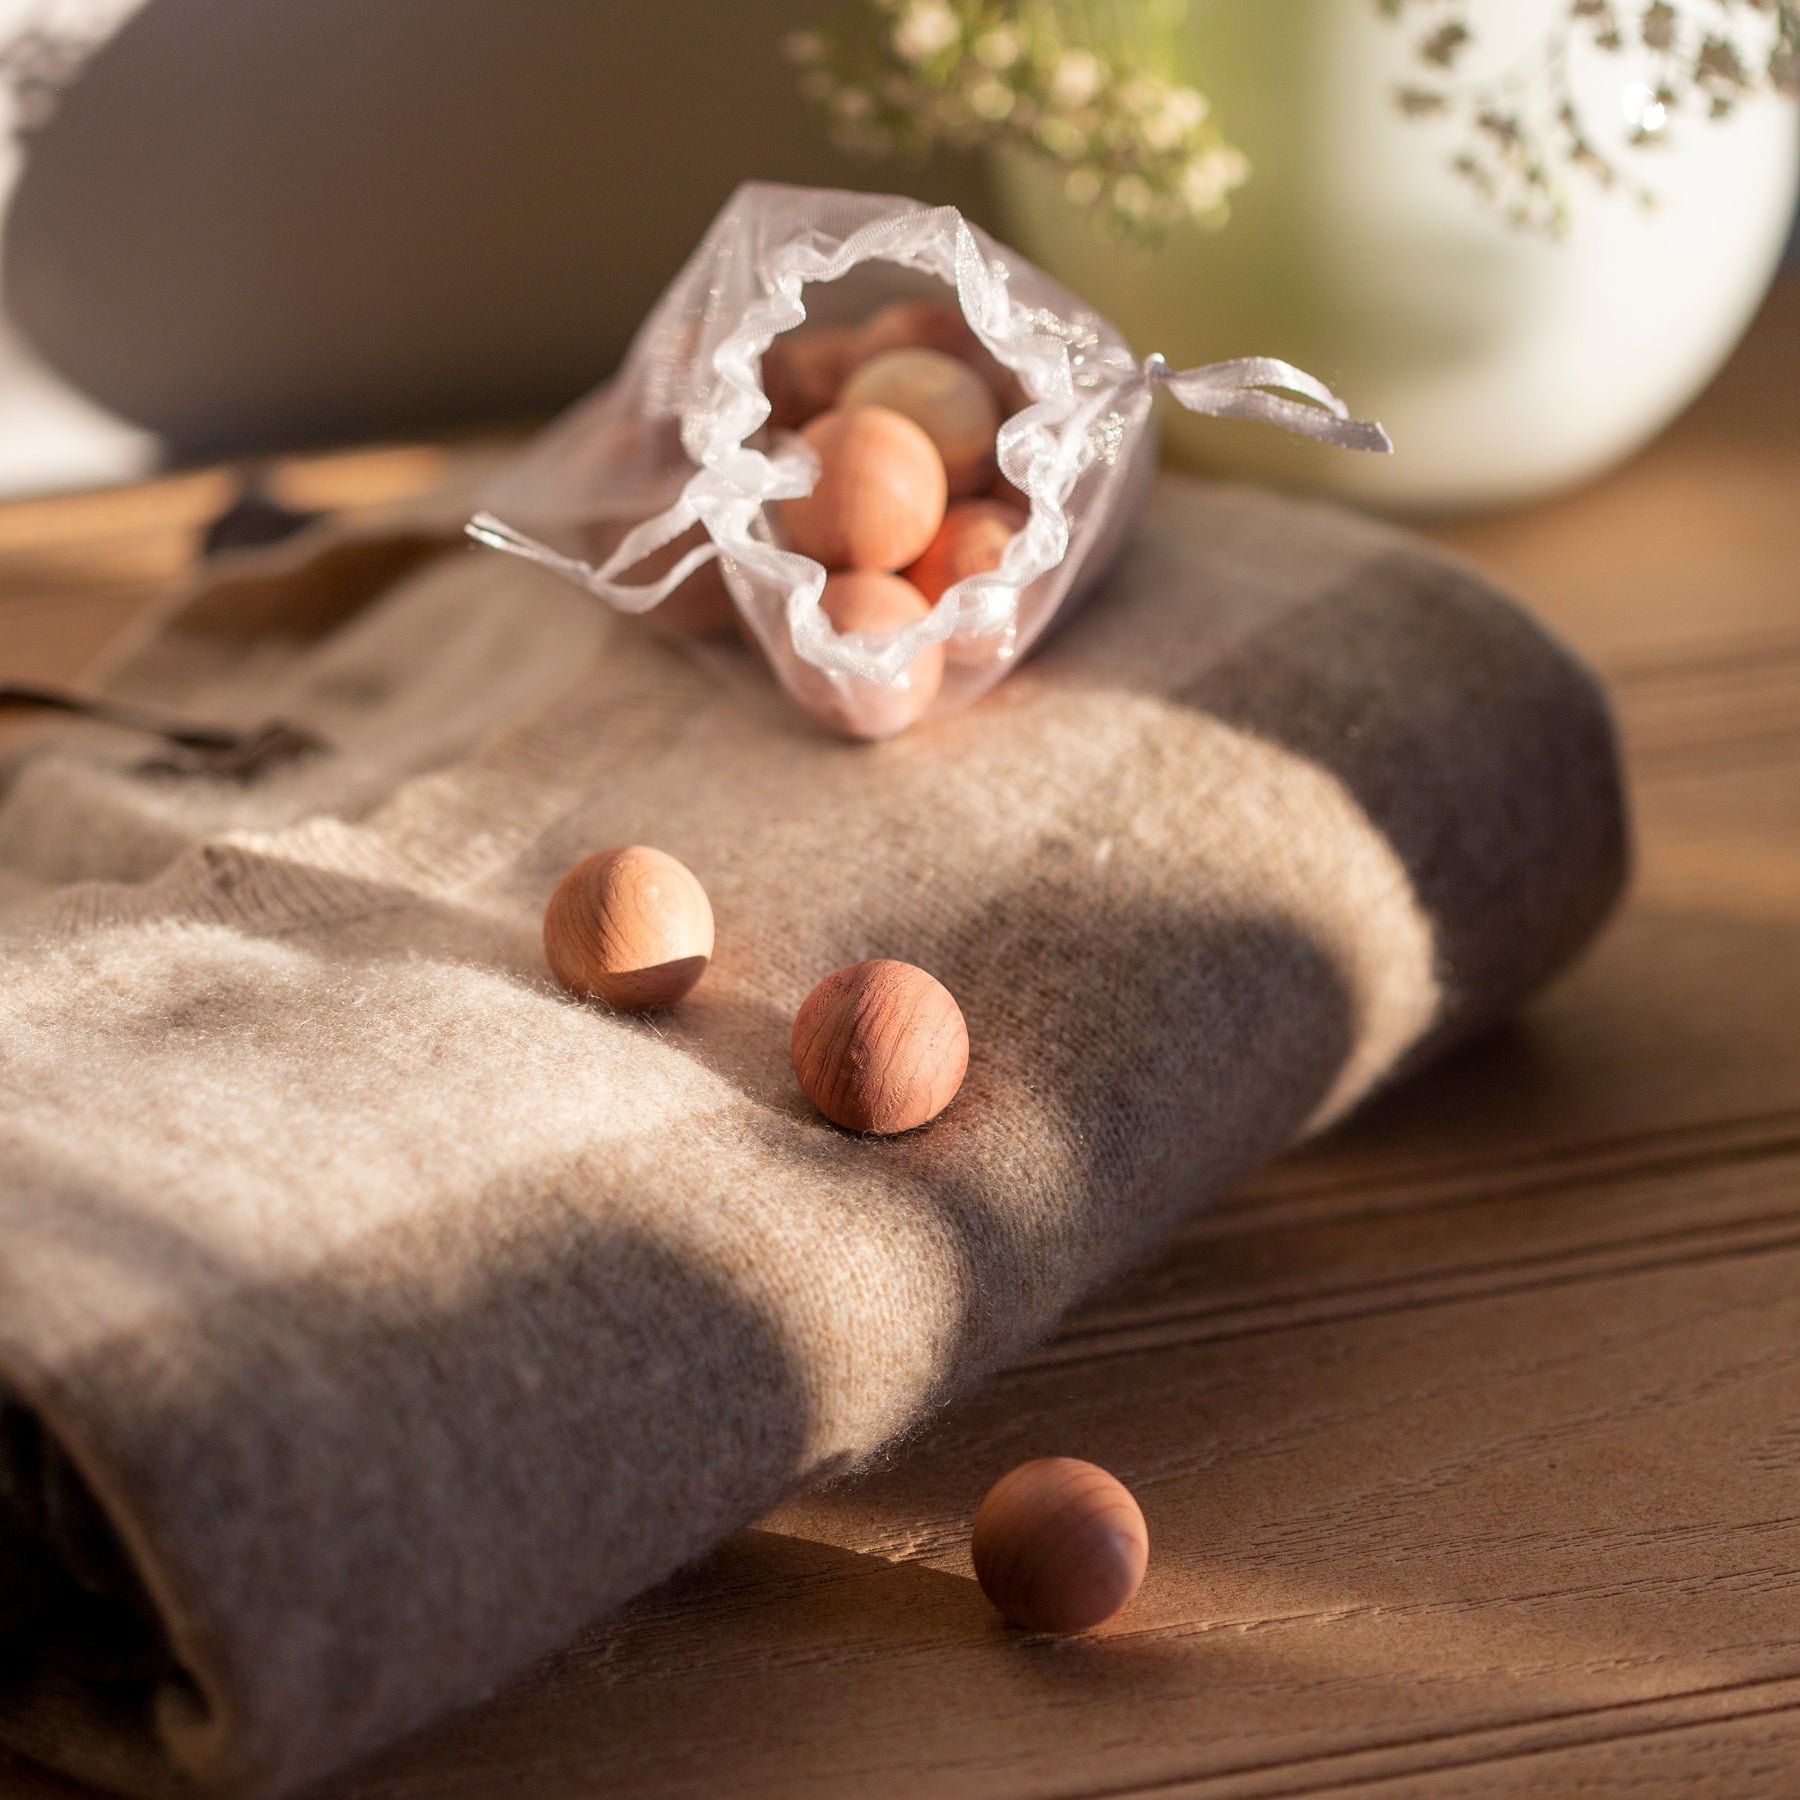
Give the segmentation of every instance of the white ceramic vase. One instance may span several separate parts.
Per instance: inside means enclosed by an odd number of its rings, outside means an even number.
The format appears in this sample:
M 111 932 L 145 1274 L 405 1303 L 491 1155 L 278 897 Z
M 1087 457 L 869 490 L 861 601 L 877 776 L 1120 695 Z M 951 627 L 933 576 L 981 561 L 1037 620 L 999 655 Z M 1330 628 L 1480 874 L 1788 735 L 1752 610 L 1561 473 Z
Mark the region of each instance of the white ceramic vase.
M 1403 119 L 1393 91 L 1419 72 L 1410 49 L 1429 19 L 1398 28 L 1364 0 L 1192 0 L 1192 71 L 1255 169 L 1223 233 L 1177 232 L 1156 252 L 1132 250 L 1096 236 L 1040 164 L 1001 158 L 994 169 L 1005 228 L 1017 243 L 1117 322 L 1140 352 L 1159 350 L 1177 366 L 1258 352 L 1283 356 L 1328 381 L 1360 415 L 1381 418 L 1399 446 L 1393 459 L 1345 455 L 1247 428 L 1169 414 L 1165 425 L 1174 454 L 1212 469 L 1324 491 L 1398 511 L 1465 509 L 1520 501 L 1572 485 L 1621 460 L 1669 421 L 1707 381 L 1742 334 L 1780 259 L 1800 169 L 1800 115 L 1793 103 L 1764 92 L 1720 122 L 1678 109 L 1647 148 L 1624 144 L 1655 77 L 1644 52 L 1579 51 L 1569 64 L 1581 108 L 1608 152 L 1658 197 L 1653 211 L 1577 177 L 1572 228 L 1558 241 L 1512 227 L 1448 167 L 1469 133 L 1451 121 Z M 1474 47 L 1464 77 L 1499 71 L 1527 56 L 1568 0 L 1473 0 Z

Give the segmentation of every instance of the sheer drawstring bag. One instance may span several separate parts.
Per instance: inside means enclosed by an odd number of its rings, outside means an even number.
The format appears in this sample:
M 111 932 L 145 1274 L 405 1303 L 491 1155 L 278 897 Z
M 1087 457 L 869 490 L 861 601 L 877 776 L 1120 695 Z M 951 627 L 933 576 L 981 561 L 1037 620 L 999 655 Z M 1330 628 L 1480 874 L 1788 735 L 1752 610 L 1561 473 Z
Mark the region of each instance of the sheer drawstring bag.
M 1049 276 L 949 208 L 873 194 L 751 182 L 737 189 L 640 329 L 618 374 L 546 430 L 490 488 L 468 530 L 480 542 L 546 564 L 626 613 L 650 613 L 715 559 L 739 620 L 792 695 L 854 736 L 887 736 L 891 696 L 928 646 L 944 645 L 943 676 L 930 713 L 958 711 L 1002 679 L 1059 613 L 1083 600 L 1111 566 L 1140 510 L 1156 460 L 1151 406 L 1159 386 L 1195 412 L 1271 424 L 1348 449 L 1391 449 L 1380 426 L 1356 420 L 1326 386 L 1286 362 L 1260 356 L 1176 372 L 1155 354 L 1139 362 L 1116 329 Z M 1029 512 L 994 569 L 955 581 L 918 622 L 884 633 L 838 632 L 820 605 L 827 570 L 785 545 L 776 502 L 811 492 L 819 460 L 798 435 L 771 427 L 763 364 L 774 340 L 808 325 L 856 322 L 897 299 L 953 299 L 976 340 L 1011 377 L 1017 406 L 998 428 L 997 467 Z

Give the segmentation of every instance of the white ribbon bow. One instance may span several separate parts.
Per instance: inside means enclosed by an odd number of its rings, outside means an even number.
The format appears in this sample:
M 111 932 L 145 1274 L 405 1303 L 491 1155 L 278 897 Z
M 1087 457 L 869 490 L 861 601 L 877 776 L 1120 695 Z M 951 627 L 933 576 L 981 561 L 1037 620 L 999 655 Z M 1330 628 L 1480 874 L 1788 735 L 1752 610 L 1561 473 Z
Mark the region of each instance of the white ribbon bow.
M 1328 387 L 1295 366 L 1280 359 L 1264 357 L 1241 358 L 1178 371 L 1171 368 L 1160 353 L 1152 353 L 1141 366 L 1140 380 L 1151 389 L 1164 388 L 1186 409 L 1205 415 L 1264 423 L 1341 448 L 1392 454 L 1393 443 L 1381 424 L 1351 418 L 1347 406 Z M 1290 399 L 1268 389 L 1279 389 L 1307 396 L 1313 405 Z

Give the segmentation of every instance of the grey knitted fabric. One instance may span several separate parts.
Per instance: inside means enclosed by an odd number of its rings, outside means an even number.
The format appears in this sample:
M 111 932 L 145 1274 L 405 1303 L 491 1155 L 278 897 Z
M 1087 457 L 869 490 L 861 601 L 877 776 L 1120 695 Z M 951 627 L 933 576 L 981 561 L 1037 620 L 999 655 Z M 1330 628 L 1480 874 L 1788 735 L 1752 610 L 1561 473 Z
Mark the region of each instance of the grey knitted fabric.
M 1521 610 L 1411 540 L 1323 508 L 1167 481 L 1110 585 L 1040 655 L 972 712 L 873 747 L 819 736 L 739 650 L 695 661 L 529 567 L 474 551 L 449 554 L 372 593 L 421 522 L 397 520 L 352 545 L 327 533 L 214 577 L 115 672 L 115 687 L 245 722 L 276 712 L 322 731 L 344 753 L 245 790 L 139 778 L 114 737 L 58 733 L 13 762 L 0 810 L 0 1737 L 79 1774 L 141 1793 L 286 1790 L 493 1686 L 799 1487 L 854 1466 L 1023 1345 L 1187 1210 L 1542 983 L 1586 942 L 1619 890 L 1626 854 L 1615 741 L 1595 682 Z M 921 963 L 958 996 L 974 1046 L 966 1088 L 937 1124 L 892 1141 L 857 1140 L 809 1112 L 786 1061 L 792 1013 L 823 973 L 871 955 Z M 717 961 L 691 999 L 662 1019 L 627 1019 L 559 996 L 544 970 L 538 920 L 556 878 L 588 851 L 631 840 L 662 846 L 696 870 L 717 913 Z

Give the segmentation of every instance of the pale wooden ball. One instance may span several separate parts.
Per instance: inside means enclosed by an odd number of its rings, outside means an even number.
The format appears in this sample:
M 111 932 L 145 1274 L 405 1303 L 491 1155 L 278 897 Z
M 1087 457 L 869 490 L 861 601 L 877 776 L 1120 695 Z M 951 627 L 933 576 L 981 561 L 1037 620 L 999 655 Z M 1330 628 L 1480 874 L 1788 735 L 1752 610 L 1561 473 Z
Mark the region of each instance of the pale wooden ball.
M 581 998 L 599 998 L 624 1011 L 644 1011 L 671 1005 L 691 990 L 704 973 L 714 949 L 714 921 L 707 894 L 690 869 L 666 853 L 646 846 L 624 846 L 591 855 L 562 878 L 546 909 L 543 928 L 546 957 L 558 984 Z
M 852 327 L 814 327 L 776 336 L 763 354 L 761 368 L 763 389 L 771 404 L 770 425 L 783 429 L 796 429 L 835 404 L 841 386 L 855 364 L 865 355 L 861 331 Z
M 997 569 L 1009 541 L 1025 525 L 1025 515 L 1016 508 L 989 499 L 957 503 L 948 509 L 943 524 L 923 555 L 905 570 L 906 579 L 933 605 L 948 587 L 968 576 Z
M 812 493 L 780 502 L 780 516 L 790 547 L 832 569 L 850 568 L 891 572 L 916 559 L 942 523 L 947 497 L 944 463 L 928 435 L 915 422 L 885 407 L 862 406 L 830 410 L 807 424 L 800 434 L 820 458 L 821 472 Z
M 842 406 L 872 405 L 886 407 L 915 421 L 932 440 L 944 463 L 949 496 L 957 499 L 985 491 L 996 477 L 995 442 L 1000 421 L 998 409 L 989 388 L 968 364 L 940 351 L 926 348 L 903 348 L 886 352 L 859 366 L 843 385 L 839 398 Z
M 1074 1633 L 1095 1627 L 1118 1613 L 1139 1590 L 1148 1562 L 1148 1532 L 1141 1510 L 1125 1485 L 1096 1465 L 1073 1458 L 1055 1457 L 1026 1462 L 1007 1474 L 986 1494 L 973 1523 L 972 1555 L 978 1581 L 992 1603 L 1010 1623 L 1031 1631 Z
M 956 1095 L 966 1072 L 970 1049 L 965 1022 L 954 998 L 934 977 L 909 963 L 874 959 L 843 968 L 823 979 L 804 1000 L 794 1023 L 790 1048 L 796 1075 L 809 1100 L 827 1119 L 849 1130 L 887 1135 L 911 1130 L 938 1116 Z
M 849 676 L 843 689 L 823 672 L 806 665 L 798 675 L 798 696 L 816 721 L 845 735 L 872 740 L 892 736 L 916 722 L 930 707 L 943 683 L 945 646 L 936 643 L 920 651 L 908 668 L 905 685 L 887 685 Z M 928 615 L 931 608 L 915 587 L 901 577 L 878 572 L 852 570 L 829 575 L 820 602 L 826 616 L 838 631 L 883 635 L 904 627 Z
M 1015 376 L 986 349 L 956 304 L 928 299 L 896 302 L 879 310 L 864 323 L 860 344 L 860 361 L 900 348 L 929 348 L 956 357 L 975 371 L 989 388 L 1003 417 L 1017 410 L 1024 397 Z

